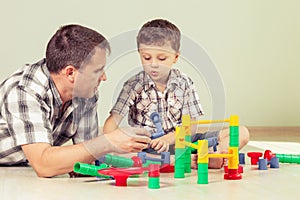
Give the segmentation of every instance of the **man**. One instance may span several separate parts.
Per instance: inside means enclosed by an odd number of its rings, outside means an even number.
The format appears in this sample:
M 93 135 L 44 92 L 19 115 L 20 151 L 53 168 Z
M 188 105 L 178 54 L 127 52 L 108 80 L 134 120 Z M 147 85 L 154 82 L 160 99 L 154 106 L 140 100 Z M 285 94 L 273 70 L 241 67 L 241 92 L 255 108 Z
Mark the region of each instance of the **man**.
M 18 165 L 29 162 L 39 177 L 50 177 L 71 172 L 75 162 L 82 162 L 89 163 L 109 152 L 138 152 L 145 148 L 150 141 L 150 134 L 143 129 L 134 128 L 118 129 L 108 134 L 99 135 L 97 113 L 97 106 L 98 98 L 97 89 L 101 81 L 106 81 L 106 76 L 104 69 L 107 54 L 110 50 L 109 43 L 102 35 L 91 29 L 78 25 L 67 25 L 60 28 L 53 36 L 47 45 L 46 58 L 34 64 L 25 66 L 17 71 L 1 83 L 0 88 L 0 165 Z M 66 146 L 60 146 L 72 138 L 74 145 Z

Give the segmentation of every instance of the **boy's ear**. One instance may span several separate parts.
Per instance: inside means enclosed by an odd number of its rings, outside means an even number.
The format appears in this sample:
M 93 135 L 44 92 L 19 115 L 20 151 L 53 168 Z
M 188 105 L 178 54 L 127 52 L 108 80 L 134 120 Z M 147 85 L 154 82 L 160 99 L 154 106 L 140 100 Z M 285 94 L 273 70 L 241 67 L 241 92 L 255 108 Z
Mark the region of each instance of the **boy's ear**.
M 175 58 L 173 63 L 175 64 L 178 60 L 180 55 L 180 52 L 178 52 L 175 54 Z
M 65 67 L 63 71 L 64 71 L 64 74 L 67 79 L 71 82 L 74 83 L 75 77 L 77 70 L 74 66 L 69 65 Z

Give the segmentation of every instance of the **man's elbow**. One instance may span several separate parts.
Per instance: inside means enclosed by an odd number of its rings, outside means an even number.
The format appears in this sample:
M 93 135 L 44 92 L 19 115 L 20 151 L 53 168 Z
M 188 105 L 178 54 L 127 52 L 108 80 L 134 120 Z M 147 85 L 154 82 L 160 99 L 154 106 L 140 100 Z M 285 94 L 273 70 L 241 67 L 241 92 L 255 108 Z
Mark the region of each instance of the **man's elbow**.
M 49 166 L 39 165 L 33 167 L 35 172 L 38 177 L 43 178 L 49 178 L 59 175 L 64 173 L 60 173 L 59 170 L 58 170 L 54 168 Z

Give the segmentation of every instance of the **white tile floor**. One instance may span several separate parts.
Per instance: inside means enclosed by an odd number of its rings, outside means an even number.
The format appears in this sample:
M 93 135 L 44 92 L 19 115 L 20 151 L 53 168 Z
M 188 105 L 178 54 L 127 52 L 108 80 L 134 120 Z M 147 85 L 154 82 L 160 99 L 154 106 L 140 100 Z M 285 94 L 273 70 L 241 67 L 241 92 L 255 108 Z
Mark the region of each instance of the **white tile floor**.
M 279 169 L 258 170 L 256 166 L 249 165 L 249 158 L 246 156 L 246 164 L 244 167 L 243 179 L 234 181 L 223 179 L 224 170 L 209 170 L 209 184 L 205 185 L 197 185 L 197 171 L 193 171 L 183 179 L 174 179 L 172 174 L 161 174 L 161 188 L 156 190 L 148 189 L 148 177 L 132 178 L 128 179 L 128 187 L 116 187 L 113 180 L 103 181 L 93 177 L 87 178 L 70 178 L 66 175 L 53 178 L 37 178 L 33 170 L 29 167 L 0 167 L 0 199 L 73 199 L 71 200 L 80 199 L 113 199 L 138 199 L 142 200 L 153 199 L 228 199 L 232 200 L 239 199 L 281 199 L 295 200 L 300 198 L 300 164 L 281 164 Z M 300 143 L 256 142 L 250 142 L 241 152 L 257 151 L 262 152 L 267 149 L 279 153 L 291 153 L 300 154 Z

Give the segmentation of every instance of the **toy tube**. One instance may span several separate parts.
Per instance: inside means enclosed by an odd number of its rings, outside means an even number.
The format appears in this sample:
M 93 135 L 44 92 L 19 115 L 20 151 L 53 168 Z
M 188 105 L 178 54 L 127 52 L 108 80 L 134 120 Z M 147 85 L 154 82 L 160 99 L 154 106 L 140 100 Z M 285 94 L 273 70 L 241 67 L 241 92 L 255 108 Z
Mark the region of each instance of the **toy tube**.
M 107 164 L 102 164 L 99 166 L 97 166 L 89 164 L 77 162 L 76 164 L 75 162 L 74 168 L 74 172 L 79 173 L 85 175 L 96 176 L 104 178 L 109 178 L 109 176 L 100 175 L 98 172 L 98 170 L 104 169 L 109 167 L 108 166 Z
M 191 125 L 198 124 L 206 124 L 217 123 L 230 122 L 230 119 L 225 119 L 223 120 L 205 120 L 191 121 Z

